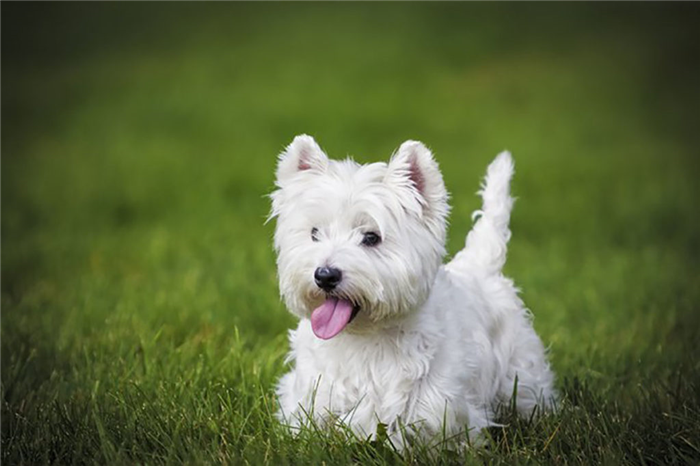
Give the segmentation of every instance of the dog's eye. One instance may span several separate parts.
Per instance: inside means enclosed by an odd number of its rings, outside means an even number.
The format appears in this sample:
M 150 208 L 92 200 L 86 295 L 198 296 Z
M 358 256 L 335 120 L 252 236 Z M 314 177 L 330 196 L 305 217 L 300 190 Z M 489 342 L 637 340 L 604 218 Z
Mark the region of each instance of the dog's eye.
M 318 229 L 314 227 L 311 231 L 311 237 L 312 241 L 317 242 L 318 242 L 318 236 L 317 238 L 318 233 Z
M 381 242 L 381 238 L 377 233 L 373 232 L 368 232 L 364 234 L 362 241 L 362 245 L 367 246 L 371 246 L 369 247 L 375 246 Z

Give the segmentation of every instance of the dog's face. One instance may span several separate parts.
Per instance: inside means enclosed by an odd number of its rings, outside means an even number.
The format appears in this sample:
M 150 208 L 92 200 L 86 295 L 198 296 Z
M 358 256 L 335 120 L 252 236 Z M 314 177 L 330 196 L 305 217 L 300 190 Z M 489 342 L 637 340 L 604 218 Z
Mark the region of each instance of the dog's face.
M 310 317 L 315 335 L 327 340 L 342 332 L 368 332 L 387 319 L 410 312 L 426 299 L 444 255 L 446 219 L 449 209 L 445 187 L 437 165 L 428 149 L 420 142 L 406 141 L 387 163 L 358 164 L 351 160 L 331 161 L 310 136 L 298 136 L 280 156 L 277 172 L 277 190 L 272 193 L 272 217 L 277 217 L 275 244 L 281 293 L 290 311 L 301 317 Z

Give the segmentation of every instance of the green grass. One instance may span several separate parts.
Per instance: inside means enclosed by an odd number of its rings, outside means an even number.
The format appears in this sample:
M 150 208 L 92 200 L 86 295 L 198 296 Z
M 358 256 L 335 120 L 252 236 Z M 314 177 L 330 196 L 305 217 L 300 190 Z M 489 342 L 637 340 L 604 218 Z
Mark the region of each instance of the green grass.
M 679 464 L 700 462 L 700 225 L 699 48 L 697 4 L 72 4 L 2 4 L 2 464 L 74 463 L 141 464 L 208 463 L 337 464 L 482 463 Z M 314 135 L 333 157 L 353 154 L 361 162 L 385 159 L 406 138 L 422 139 L 434 149 L 453 199 L 448 251 L 458 252 L 479 202 L 474 194 L 488 161 L 505 147 L 516 157 L 516 207 L 507 273 L 520 285 L 542 339 L 549 345 L 563 400 L 560 414 L 527 422 L 506 418 L 506 428 L 491 430 L 487 448 L 454 453 L 413 449 L 401 456 L 381 445 L 347 439 L 343 432 L 306 432 L 294 439 L 273 420 L 275 380 L 285 371 L 286 330 L 295 324 L 279 300 L 271 240 L 274 225 L 265 224 L 277 152 L 302 131 Z

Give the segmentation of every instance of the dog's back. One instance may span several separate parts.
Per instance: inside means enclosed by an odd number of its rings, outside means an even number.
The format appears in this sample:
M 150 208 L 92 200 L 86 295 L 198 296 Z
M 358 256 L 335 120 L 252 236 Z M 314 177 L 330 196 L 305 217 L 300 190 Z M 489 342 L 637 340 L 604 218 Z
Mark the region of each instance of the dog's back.
M 514 173 L 514 163 L 510 152 L 504 151 L 497 156 L 489 166 L 479 193 L 483 200 L 482 209 L 473 213 L 473 218 L 478 219 L 466 238 L 465 247 L 445 267 L 446 271 L 459 279 L 475 280 L 480 283 L 478 288 L 484 293 L 491 308 L 492 336 L 501 350 L 503 368 L 500 376 L 497 402 L 508 402 L 512 395 L 516 393 L 516 406 L 521 413 L 528 414 L 537 407 L 548 410 L 554 407 L 556 400 L 556 393 L 553 388 L 554 377 L 546 358 L 546 352 L 532 325 L 532 315 L 525 307 L 512 280 L 502 274 L 507 254 L 507 244 L 511 236 L 509 222 L 514 200 L 510 194 L 510 182 Z

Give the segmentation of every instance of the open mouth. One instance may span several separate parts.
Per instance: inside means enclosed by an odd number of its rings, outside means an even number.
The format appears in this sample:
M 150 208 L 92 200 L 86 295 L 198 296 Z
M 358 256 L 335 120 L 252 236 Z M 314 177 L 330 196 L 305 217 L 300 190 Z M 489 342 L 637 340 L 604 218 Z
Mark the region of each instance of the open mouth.
M 354 304 L 353 307 L 352 313 L 349 322 L 348 320 L 348 324 L 352 322 L 360 311 L 360 307 L 358 304 Z
M 311 319 L 311 323 L 314 334 L 319 338 L 326 340 L 334 337 L 339 333 L 356 317 L 360 310 L 360 306 L 352 301 L 346 299 L 333 296 L 327 296 L 326 300 L 312 312 Z

